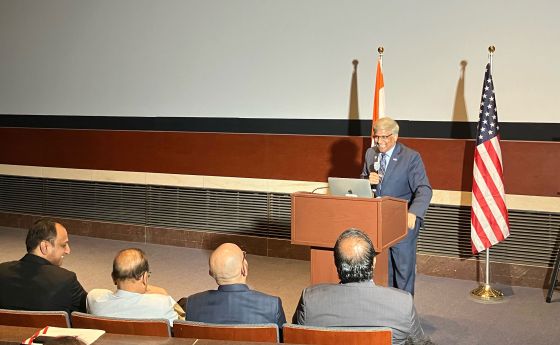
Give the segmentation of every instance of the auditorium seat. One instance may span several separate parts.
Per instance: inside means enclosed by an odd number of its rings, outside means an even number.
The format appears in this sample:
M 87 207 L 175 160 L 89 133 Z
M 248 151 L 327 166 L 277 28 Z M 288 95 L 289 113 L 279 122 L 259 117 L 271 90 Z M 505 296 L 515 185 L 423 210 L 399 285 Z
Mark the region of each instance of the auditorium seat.
M 70 326 L 69 318 L 67 312 L 63 311 L 30 311 L 14 310 L 0 309 L 0 324 L 10 326 L 33 327 L 42 328 L 46 326 L 69 328 Z
M 77 312 L 73 312 L 71 316 L 72 318 L 72 327 L 76 328 L 99 329 L 104 330 L 108 333 L 133 335 L 154 336 L 170 337 L 171 335 L 169 323 L 167 319 L 137 319 L 119 318 L 95 316 L 94 315 Z
M 338 327 L 319 327 L 305 326 L 289 324 L 283 325 L 283 335 L 284 343 L 310 344 L 323 345 L 337 345 L 341 344 L 350 345 L 392 345 L 392 331 L 388 328 Z
M 173 329 L 174 337 L 183 338 L 208 339 L 219 340 L 244 341 L 269 342 L 279 342 L 279 333 L 278 326 L 272 323 L 262 324 L 216 324 L 177 320 L 173 324 Z

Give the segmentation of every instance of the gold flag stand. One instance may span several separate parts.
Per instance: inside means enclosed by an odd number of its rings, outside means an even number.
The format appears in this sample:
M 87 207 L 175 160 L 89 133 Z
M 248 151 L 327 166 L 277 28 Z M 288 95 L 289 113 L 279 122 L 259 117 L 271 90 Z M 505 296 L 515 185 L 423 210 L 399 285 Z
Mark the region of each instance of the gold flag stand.
M 493 288 L 489 285 L 488 284 L 485 284 L 481 285 L 477 288 L 471 291 L 472 296 L 485 301 L 496 300 L 501 300 L 503 297 L 503 293 L 499 290 Z
M 499 303 L 504 302 L 504 296 L 503 292 L 497 289 L 492 288 L 489 283 L 489 253 L 490 249 L 486 249 L 486 270 L 485 283 L 476 288 L 470 292 L 470 296 L 474 299 L 481 302 L 486 303 Z

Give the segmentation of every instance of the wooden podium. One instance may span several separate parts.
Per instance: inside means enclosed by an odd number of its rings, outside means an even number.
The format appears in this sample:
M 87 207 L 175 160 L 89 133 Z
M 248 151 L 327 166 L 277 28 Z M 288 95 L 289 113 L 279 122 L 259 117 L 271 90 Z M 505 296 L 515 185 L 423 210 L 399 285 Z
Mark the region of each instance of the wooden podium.
M 311 283 L 339 282 L 334 261 L 333 248 L 340 233 L 349 228 L 357 228 L 365 232 L 369 236 L 377 251 L 382 251 L 376 257 L 376 266 L 374 272 L 374 279 L 376 284 L 386 286 L 388 282 L 388 248 L 406 236 L 407 232 L 407 201 L 390 197 L 374 198 L 367 198 L 347 197 L 297 192 L 292 194 L 291 244 L 311 246 Z

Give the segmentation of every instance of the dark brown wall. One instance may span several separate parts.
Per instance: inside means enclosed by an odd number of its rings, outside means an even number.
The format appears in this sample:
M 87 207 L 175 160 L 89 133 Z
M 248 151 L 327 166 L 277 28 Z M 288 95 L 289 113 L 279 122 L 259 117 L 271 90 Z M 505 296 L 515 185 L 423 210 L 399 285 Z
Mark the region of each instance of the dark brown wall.
M 73 168 L 186 174 L 312 181 L 326 181 L 328 176 L 352 177 L 358 176 L 361 170 L 362 158 L 369 144 L 369 138 L 358 137 L 212 133 L 43 129 L 17 128 L 0 128 L 0 164 L 28 165 Z M 506 193 L 513 194 L 548 196 L 560 196 L 560 143 L 551 142 L 502 141 Z M 421 152 L 433 189 L 471 191 L 474 144 L 472 140 L 448 139 L 423 139 L 401 138 L 401 142 Z

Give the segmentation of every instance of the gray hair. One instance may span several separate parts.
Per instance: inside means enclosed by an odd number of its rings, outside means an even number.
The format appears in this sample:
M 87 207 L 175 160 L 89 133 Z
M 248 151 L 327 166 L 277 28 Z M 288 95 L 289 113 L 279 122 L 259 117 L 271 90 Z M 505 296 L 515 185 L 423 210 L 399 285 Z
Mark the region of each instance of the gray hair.
M 382 117 L 375 122 L 373 126 L 374 132 L 375 133 L 376 133 L 380 130 L 384 130 L 391 131 L 392 134 L 397 135 L 398 135 L 399 131 L 399 127 L 398 123 L 394 120 L 388 117 Z
M 334 253 L 335 265 L 337 269 L 338 275 L 342 283 L 359 282 L 371 280 L 373 277 L 373 268 L 374 258 L 377 254 L 373 245 L 367 234 L 356 228 L 349 228 L 339 235 L 334 248 Z M 349 240 L 354 241 L 359 250 L 355 250 L 350 252 L 341 248 L 344 242 Z
M 145 272 L 150 272 L 149 264 L 145 254 L 140 248 L 129 248 L 128 249 L 124 249 L 118 252 L 113 262 L 113 270 L 111 275 L 115 283 L 119 281 L 123 281 L 129 279 L 140 280 Z

